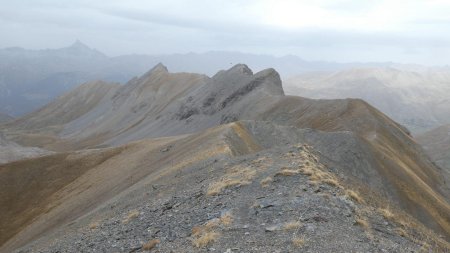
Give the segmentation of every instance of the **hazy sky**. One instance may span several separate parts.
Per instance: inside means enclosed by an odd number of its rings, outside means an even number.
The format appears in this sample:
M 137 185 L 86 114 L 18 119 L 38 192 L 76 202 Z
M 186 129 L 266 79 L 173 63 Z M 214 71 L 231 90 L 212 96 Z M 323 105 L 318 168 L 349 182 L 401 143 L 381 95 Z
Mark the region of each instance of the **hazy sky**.
M 227 50 L 278 55 L 294 54 L 306 59 L 347 62 L 352 61 L 385 61 L 408 62 L 427 64 L 450 64 L 450 1 L 439 0 L 407 1 L 370 1 L 326 0 L 320 1 L 280 0 L 124 0 L 0 0 L 0 47 L 18 46 L 32 49 L 65 47 L 77 39 L 112 56 L 121 54 L 138 53 L 152 54 L 202 52 L 213 50 Z

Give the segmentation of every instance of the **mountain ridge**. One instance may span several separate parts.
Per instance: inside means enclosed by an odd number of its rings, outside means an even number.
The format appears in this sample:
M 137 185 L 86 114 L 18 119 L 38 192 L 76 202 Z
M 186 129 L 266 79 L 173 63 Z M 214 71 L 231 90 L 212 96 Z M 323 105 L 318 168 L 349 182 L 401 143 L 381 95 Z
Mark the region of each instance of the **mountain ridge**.
M 117 146 L 136 140 L 198 133 L 227 123 L 244 120 L 265 121 L 284 127 L 290 127 L 302 129 L 309 128 L 332 133 L 344 131 L 353 133 L 364 148 L 371 173 L 376 173 L 377 177 L 372 180 L 356 170 L 349 168 L 343 172 L 362 181 L 369 190 L 378 192 L 429 227 L 446 235 L 450 232 L 448 217 L 450 206 L 446 200 L 450 196 L 448 186 L 439 169 L 435 167 L 429 158 L 404 128 L 364 101 L 357 99 L 333 100 L 316 100 L 284 95 L 279 74 L 272 69 L 264 70 L 254 74 L 246 65 L 238 65 L 228 70 L 219 72 L 211 78 L 203 75 L 187 73 L 172 73 L 160 70 L 166 69 L 159 65 L 154 72 L 150 71 L 144 78 L 133 79 L 127 84 L 118 88 L 102 98 L 100 103 L 94 105 L 69 123 L 59 118 L 55 126 L 50 114 L 37 110 L 34 118 L 50 120 L 41 122 L 46 128 L 33 129 L 34 124 L 29 124 L 34 115 L 9 124 L 6 130 L 7 136 L 20 144 L 31 143 L 29 132 L 38 131 L 53 136 L 40 143 L 38 137 L 31 140 L 42 147 L 57 150 L 66 149 L 71 150 Z M 244 142 L 251 147 L 253 142 L 247 131 L 242 131 L 239 136 L 250 141 Z M 61 109 L 65 107 L 57 103 L 52 103 L 47 108 Z M 32 126 L 24 131 L 23 126 Z M 76 107 L 68 107 L 77 112 Z
M 240 62 L 245 62 L 257 71 L 272 67 L 276 68 L 284 78 L 312 71 L 333 71 L 351 68 L 357 66 L 389 66 L 408 69 L 422 69 L 426 67 L 402 65 L 391 63 L 338 63 L 315 61 L 307 61 L 295 56 L 277 57 L 273 56 L 223 51 L 166 55 L 141 55 L 107 56 L 97 50 L 93 49 L 81 42 L 76 42 L 69 46 L 58 49 L 33 50 L 21 49 L 0 49 L 0 78 L 0 106 L 2 112 L 15 116 L 22 116 L 48 103 L 58 96 L 82 83 L 95 80 L 124 83 L 136 76 L 140 76 L 159 62 L 163 62 L 172 70 L 178 72 L 190 72 L 199 73 L 211 76 L 215 74 L 218 69 L 226 69 Z

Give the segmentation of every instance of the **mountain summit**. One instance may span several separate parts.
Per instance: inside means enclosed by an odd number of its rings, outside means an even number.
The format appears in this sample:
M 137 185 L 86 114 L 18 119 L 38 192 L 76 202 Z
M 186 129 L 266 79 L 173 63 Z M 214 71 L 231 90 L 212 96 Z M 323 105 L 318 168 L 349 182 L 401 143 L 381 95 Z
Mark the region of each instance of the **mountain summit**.
M 70 56 L 79 57 L 98 58 L 98 57 L 102 58 L 106 58 L 107 56 L 95 49 L 93 49 L 89 47 L 85 44 L 78 40 L 76 40 L 73 44 L 68 47 L 62 48 L 58 50 L 55 50 L 56 53 L 63 54 L 72 55 Z

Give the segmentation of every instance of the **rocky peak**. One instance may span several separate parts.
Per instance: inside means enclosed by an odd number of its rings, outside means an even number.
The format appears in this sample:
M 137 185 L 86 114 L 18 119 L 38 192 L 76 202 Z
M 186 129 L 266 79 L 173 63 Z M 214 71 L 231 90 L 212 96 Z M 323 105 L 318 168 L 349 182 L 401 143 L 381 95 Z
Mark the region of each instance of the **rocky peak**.
M 139 78 L 139 80 L 144 80 L 152 76 L 153 75 L 161 74 L 165 74 L 169 73 L 169 72 L 166 66 L 161 63 L 159 63 L 156 65 Z
M 237 64 L 227 71 L 229 73 L 237 73 L 235 72 L 242 74 L 249 75 L 249 76 L 253 75 L 253 71 L 245 64 Z

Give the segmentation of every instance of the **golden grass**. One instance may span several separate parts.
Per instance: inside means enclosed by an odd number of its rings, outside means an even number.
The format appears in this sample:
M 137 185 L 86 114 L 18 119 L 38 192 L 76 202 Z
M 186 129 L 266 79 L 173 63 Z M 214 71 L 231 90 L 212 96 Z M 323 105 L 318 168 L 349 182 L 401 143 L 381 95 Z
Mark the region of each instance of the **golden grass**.
M 360 226 L 365 229 L 367 230 L 369 228 L 369 224 L 368 221 L 362 218 L 357 218 L 355 222 L 356 225 Z
M 203 233 L 202 233 L 197 236 L 194 237 L 192 241 L 193 245 L 198 248 L 201 248 L 206 246 L 217 240 L 220 235 L 220 234 L 214 231 L 208 231 Z
M 302 225 L 302 223 L 298 221 L 290 221 L 292 222 L 288 222 L 283 225 L 283 230 L 292 230 L 300 228 Z
M 334 178 L 327 178 L 323 180 L 323 182 L 334 187 L 341 187 L 340 183 Z
M 280 176 L 278 175 L 285 176 L 291 176 L 299 174 L 299 170 L 291 169 L 287 168 L 283 168 L 283 169 L 275 174 L 275 176 Z
M 232 224 L 234 218 L 231 212 L 226 212 L 226 213 L 222 215 L 219 219 L 221 223 L 222 224 L 226 226 L 228 226 Z
M 220 235 L 218 232 L 214 231 L 214 228 L 219 225 L 220 221 L 220 219 L 215 219 L 208 221 L 205 225 L 201 226 L 197 226 L 192 228 L 192 243 L 195 247 L 199 248 L 204 247 L 208 245 L 213 242 L 215 242 Z
M 359 195 L 360 194 L 352 190 L 346 190 L 346 195 L 350 198 L 358 203 L 364 203 L 364 202 L 363 198 Z
M 222 225 L 227 226 L 231 225 L 234 219 L 232 214 L 229 210 L 229 212 L 224 213 L 221 217 L 210 220 L 201 226 L 196 226 L 192 228 L 191 234 L 192 238 L 191 238 L 193 246 L 200 248 L 204 247 L 216 241 L 220 237 L 220 233 L 216 231 L 218 226 L 222 224 Z
M 297 236 L 292 239 L 292 242 L 295 247 L 299 247 L 299 248 L 304 246 L 306 242 L 306 240 L 304 236 Z
M 385 207 L 387 208 L 383 208 L 379 209 L 379 211 L 385 219 L 390 220 L 394 218 L 394 214 L 392 212 L 389 207 Z
M 408 234 L 404 229 L 399 227 L 400 228 L 396 228 L 395 231 L 399 236 L 403 237 L 407 237 L 408 235 Z
M 143 244 L 142 249 L 145 251 L 149 251 L 156 247 L 160 242 L 160 240 L 158 239 L 153 239 L 147 242 L 148 243 Z
M 316 169 L 312 168 L 314 167 L 308 166 L 306 167 L 302 167 L 300 170 L 301 173 L 308 176 L 312 176 L 314 173 L 315 175 Z
M 99 222 L 93 222 L 89 224 L 89 228 L 92 229 L 97 229 L 99 226 L 100 225 Z
M 247 185 L 252 183 L 252 179 L 255 177 L 256 173 L 255 169 L 245 168 L 240 167 L 242 166 L 238 166 L 232 170 L 227 174 L 220 180 L 209 185 L 207 192 L 207 196 L 217 195 L 221 193 L 225 189 L 229 187 L 236 186 L 240 186 Z
M 136 218 L 140 215 L 140 212 L 137 210 L 131 210 L 127 215 L 122 221 L 123 224 L 127 224 L 128 223 L 132 220 Z
M 260 183 L 262 187 L 267 187 L 272 181 L 273 183 L 273 178 L 271 177 L 267 177 L 265 178 L 260 181 Z

